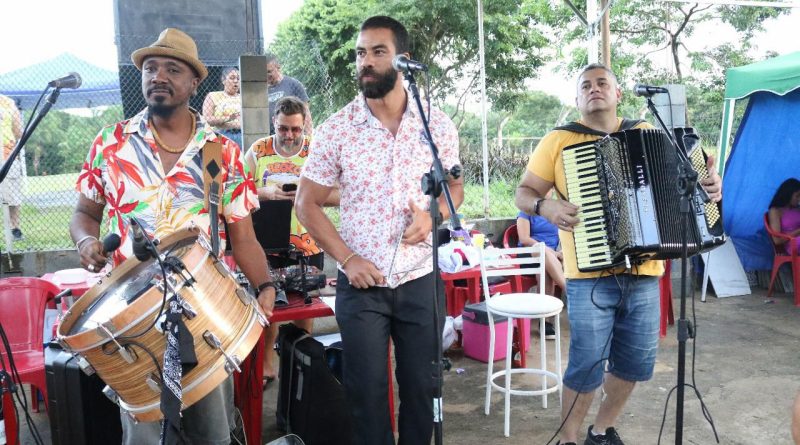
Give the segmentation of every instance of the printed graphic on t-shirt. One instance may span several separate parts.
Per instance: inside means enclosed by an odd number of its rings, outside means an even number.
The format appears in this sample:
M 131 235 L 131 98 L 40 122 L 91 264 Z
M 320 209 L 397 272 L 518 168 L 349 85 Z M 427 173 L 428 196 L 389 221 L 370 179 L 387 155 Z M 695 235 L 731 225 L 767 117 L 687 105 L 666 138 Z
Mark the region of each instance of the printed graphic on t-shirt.
M 273 103 L 285 96 L 285 91 L 280 90 L 278 91 L 274 91 L 269 93 L 268 100 L 271 103 Z

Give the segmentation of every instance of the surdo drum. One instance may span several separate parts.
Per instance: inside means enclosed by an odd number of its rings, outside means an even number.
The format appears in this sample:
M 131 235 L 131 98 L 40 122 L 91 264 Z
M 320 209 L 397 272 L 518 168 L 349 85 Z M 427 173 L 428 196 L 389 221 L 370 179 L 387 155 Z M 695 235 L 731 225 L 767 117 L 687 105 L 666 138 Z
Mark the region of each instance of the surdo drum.
M 163 418 L 160 409 L 161 376 L 166 340 L 161 324 L 169 305 L 162 306 L 166 286 L 168 299 L 176 292 L 182 299 L 183 320 L 193 338 L 198 365 L 182 376 L 182 401 L 185 408 L 200 400 L 231 374 L 255 346 L 267 322 L 255 298 L 240 286 L 227 266 L 211 252 L 208 240 L 196 227 L 179 231 L 161 240 L 157 251 L 170 263 L 186 267 L 168 268 L 165 274 L 158 260 L 140 261 L 133 257 L 129 258 L 83 295 L 66 313 L 58 329 L 58 340 L 65 349 L 78 356 L 86 373 L 96 372 L 107 385 L 105 393 L 137 421 L 154 421 Z

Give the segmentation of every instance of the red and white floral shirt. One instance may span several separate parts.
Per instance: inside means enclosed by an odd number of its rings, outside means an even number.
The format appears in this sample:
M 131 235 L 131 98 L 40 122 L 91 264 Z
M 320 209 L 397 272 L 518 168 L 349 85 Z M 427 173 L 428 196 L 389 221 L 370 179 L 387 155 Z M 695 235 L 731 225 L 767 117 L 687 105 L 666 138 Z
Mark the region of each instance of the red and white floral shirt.
M 390 287 L 394 287 L 432 272 L 431 247 L 431 235 L 422 243 L 411 245 L 399 242 L 403 233 L 413 220 L 409 206 L 411 199 L 419 209 L 428 209 L 430 198 L 422 193 L 420 180 L 430 169 L 432 157 L 416 107 L 408 93 L 409 100 L 396 137 L 370 112 L 362 94 L 316 129 L 309 156 L 301 175 L 323 186 L 333 186 L 338 183 L 341 195 L 340 206 L 340 234 L 346 244 L 356 253 L 374 263 L 385 276 Z M 454 124 L 442 111 L 432 107 L 429 126 L 443 165 L 447 169 L 458 163 L 458 134 Z

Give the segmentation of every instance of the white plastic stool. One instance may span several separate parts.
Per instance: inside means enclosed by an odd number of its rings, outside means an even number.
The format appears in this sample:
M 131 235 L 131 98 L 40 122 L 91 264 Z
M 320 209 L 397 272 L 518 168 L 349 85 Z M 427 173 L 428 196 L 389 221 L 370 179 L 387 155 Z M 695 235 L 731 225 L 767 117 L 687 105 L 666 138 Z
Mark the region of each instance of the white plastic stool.
M 531 396 L 542 396 L 542 406 L 547 409 L 547 395 L 558 391 L 560 403 L 562 388 L 561 340 L 559 315 L 564 308 L 561 300 L 541 292 L 544 282 L 544 242 L 532 247 L 487 250 L 481 253 L 481 271 L 490 330 L 489 360 L 487 367 L 485 414 L 489 415 L 492 389 L 505 393 L 504 434 L 507 438 L 510 433 L 510 395 Z M 516 319 L 539 319 L 540 361 L 540 368 L 512 368 L 512 355 L 511 351 L 514 323 Z M 518 293 L 490 295 L 488 288 L 488 276 L 535 275 L 537 279 L 539 292 Z M 492 359 L 494 355 L 495 335 L 494 314 L 507 317 L 508 336 L 505 365 L 505 369 L 494 372 Z M 542 389 L 532 390 L 512 389 L 511 384 L 511 374 L 528 374 L 541 375 Z M 554 317 L 555 339 L 555 370 L 548 370 L 545 331 L 545 320 L 549 317 Z M 494 382 L 500 375 L 505 377 L 503 386 Z M 530 257 L 519 257 L 527 253 Z M 548 377 L 553 383 L 548 385 Z

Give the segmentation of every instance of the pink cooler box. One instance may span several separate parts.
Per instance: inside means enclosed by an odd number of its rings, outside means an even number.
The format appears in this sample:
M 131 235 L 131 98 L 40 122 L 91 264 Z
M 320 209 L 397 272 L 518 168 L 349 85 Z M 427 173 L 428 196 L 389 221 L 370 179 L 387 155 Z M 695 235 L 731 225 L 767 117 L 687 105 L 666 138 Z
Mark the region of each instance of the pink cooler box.
M 465 306 L 462 316 L 463 322 L 462 340 L 464 353 L 466 356 L 485 363 L 488 362 L 490 333 L 485 302 Z M 506 316 L 495 315 L 495 347 L 493 361 L 504 359 L 506 355 L 507 340 L 507 320 Z M 525 318 L 522 336 L 523 340 L 523 348 L 527 351 L 530 341 L 530 320 Z

